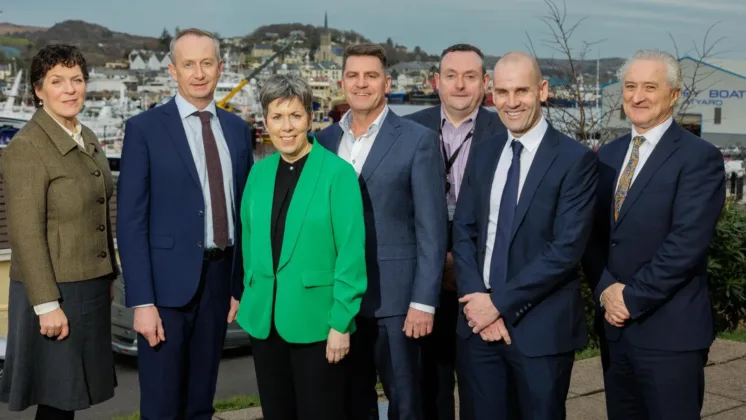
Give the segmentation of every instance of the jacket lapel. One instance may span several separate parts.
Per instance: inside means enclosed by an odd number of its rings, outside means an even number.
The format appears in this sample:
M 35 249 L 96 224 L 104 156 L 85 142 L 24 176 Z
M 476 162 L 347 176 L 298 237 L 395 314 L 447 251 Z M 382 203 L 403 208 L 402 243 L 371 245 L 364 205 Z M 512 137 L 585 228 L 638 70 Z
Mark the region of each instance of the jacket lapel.
M 273 199 L 277 170 L 279 163 L 279 153 L 275 153 L 265 158 L 267 164 L 262 168 L 263 172 L 256 177 L 263 180 L 254 184 L 249 192 L 250 200 L 246 202 L 252 204 L 250 209 L 252 222 L 250 226 L 252 237 L 260 238 L 261 243 L 258 249 L 251 249 L 252 256 L 251 260 L 259 263 L 253 263 L 255 273 L 259 264 L 268 263 L 265 268 L 267 275 L 273 275 L 271 232 Z
M 550 126 L 549 126 L 539 146 L 528 173 L 517 204 L 515 217 L 512 228 L 511 243 L 526 214 L 538 186 L 556 157 L 558 153 L 557 147 L 559 143 L 556 131 Z
M 292 255 L 311 200 L 314 194 L 323 165 L 324 155 L 324 151 L 319 144 L 314 144 L 309 154 L 308 159 L 303 167 L 298 183 L 294 191 L 288 210 L 282 248 L 277 271 L 279 272 L 287 263 Z
M 628 134 L 619 141 L 617 145 L 617 149 L 614 153 L 611 162 L 616 174 L 612 181 L 614 182 L 610 186 L 610 193 L 609 208 L 610 212 L 609 217 L 610 226 L 615 226 L 614 213 L 615 201 L 614 199 L 619 178 L 623 170 L 622 166 L 631 140 L 631 135 Z
M 678 147 L 678 141 L 680 137 L 680 127 L 674 122 L 669 128 L 658 143 L 633 182 L 623 203 L 616 224 L 618 226 L 631 207 L 639 197 L 641 192 L 652 178 L 659 168 Z
M 472 145 L 476 139 L 482 139 L 489 137 L 486 135 L 492 123 L 492 119 L 486 114 L 491 111 L 486 110 L 480 106 L 477 116 L 474 131 L 474 135 L 472 141 Z
M 392 110 L 389 110 L 387 115 L 383 122 L 361 171 L 361 176 L 366 183 L 386 154 L 398 137 L 400 133 L 399 128 L 399 117 L 394 114 Z
M 218 107 L 216 107 L 217 116 L 221 127 L 220 127 L 229 150 L 231 161 L 233 177 L 233 189 L 234 197 L 238 196 L 237 192 L 238 166 L 238 154 L 235 140 L 234 133 L 230 131 L 228 121 L 226 120 L 227 112 Z
M 490 152 L 482 156 L 476 154 L 472 157 L 477 164 L 476 176 L 482 176 L 485 178 L 479 183 L 480 187 L 478 203 L 480 207 L 477 214 L 485 215 L 484 222 L 481 227 L 481 238 L 487 238 L 487 228 L 489 221 L 492 185 L 494 181 L 495 173 L 503 150 L 507 139 L 507 134 L 500 136 L 492 147 L 483 148 Z
M 164 123 L 177 151 L 184 162 L 189 173 L 196 184 L 201 187 L 193 155 L 190 148 L 188 142 L 182 121 L 178 111 L 178 108 L 174 99 L 165 104 L 160 107 L 167 118 L 164 119 Z

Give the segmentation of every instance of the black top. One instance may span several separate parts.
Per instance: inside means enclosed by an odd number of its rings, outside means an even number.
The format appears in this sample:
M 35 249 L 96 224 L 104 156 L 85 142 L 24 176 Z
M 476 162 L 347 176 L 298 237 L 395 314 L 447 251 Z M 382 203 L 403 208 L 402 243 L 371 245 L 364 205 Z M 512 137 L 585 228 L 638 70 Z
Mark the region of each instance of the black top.
M 282 248 L 283 240 L 288 209 L 304 165 L 309 155 L 308 154 L 293 163 L 289 163 L 280 157 L 279 162 L 274 189 L 271 225 L 271 239 L 274 271 L 277 271 Z

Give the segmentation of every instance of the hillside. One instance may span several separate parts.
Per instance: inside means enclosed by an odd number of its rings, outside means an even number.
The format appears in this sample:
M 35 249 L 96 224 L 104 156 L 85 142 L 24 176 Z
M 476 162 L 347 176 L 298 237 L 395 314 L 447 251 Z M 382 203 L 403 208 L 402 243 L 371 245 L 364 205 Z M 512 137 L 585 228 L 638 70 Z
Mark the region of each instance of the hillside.
M 49 28 L 44 27 L 18 25 L 6 22 L 0 22 L 0 35 L 5 35 L 14 33 L 25 32 L 36 32 L 45 31 Z
M 26 53 L 33 54 L 42 46 L 52 43 L 68 43 L 80 47 L 90 65 L 98 66 L 103 65 L 108 61 L 122 60 L 132 49 L 158 49 L 158 38 L 132 35 L 124 33 L 112 31 L 100 25 L 77 20 L 69 20 L 56 24 L 44 31 L 25 31 L 12 34 L 14 38 L 23 38 L 28 40 L 33 44 L 33 48 Z

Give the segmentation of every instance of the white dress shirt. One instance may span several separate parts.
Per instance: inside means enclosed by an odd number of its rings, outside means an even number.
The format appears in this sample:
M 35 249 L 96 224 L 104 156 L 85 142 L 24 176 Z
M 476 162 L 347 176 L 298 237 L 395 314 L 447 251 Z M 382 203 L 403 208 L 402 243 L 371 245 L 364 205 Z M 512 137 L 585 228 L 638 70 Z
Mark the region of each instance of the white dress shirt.
M 82 127 L 78 120 L 76 121 L 75 132 L 70 130 L 58 121 L 50 114 L 50 116 L 78 145 L 80 149 L 85 150 L 84 142 L 82 136 Z M 56 299 L 55 301 L 48 302 L 40 304 L 34 306 L 34 310 L 37 315 L 40 315 L 52 312 L 60 307 L 59 303 Z M 42 108 L 43 109 L 48 113 L 46 109 Z
M 548 128 L 548 124 L 543 115 L 538 124 L 521 137 L 517 139 L 508 129 L 508 138 L 500 156 L 493 180 L 490 197 L 490 210 L 486 241 L 486 251 L 483 272 L 485 288 L 490 289 L 490 268 L 494 243 L 495 242 L 500 206 L 502 197 L 513 155 L 511 144 L 514 139 L 520 141 L 523 147 L 520 157 L 520 169 L 517 204 L 520 198 L 521 192 L 539 146 Z
M 338 155 L 352 165 L 359 176 L 366 161 L 374 142 L 389 111 L 389 107 L 385 105 L 381 113 L 373 122 L 366 132 L 356 139 L 351 128 L 352 118 L 352 110 L 349 110 L 344 114 L 339 123 L 343 133 L 338 152 Z M 435 314 L 435 307 L 414 302 L 410 302 L 410 307 L 425 312 Z
M 382 111 L 364 134 L 356 139 L 351 128 L 352 118 L 352 110 L 349 110 L 344 114 L 339 123 L 344 133 L 339 146 L 338 155 L 352 165 L 359 176 L 360 175 L 364 164 L 380 129 L 381 125 L 385 119 L 389 109 L 386 104 Z
M 673 118 L 671 117 L 665 121 L 642 135 L 646 139 L 640 146 L 637 165 L 631 181 L 630 187 L 640 172 L 644 165 L 663 136 L 673 123 Z M 633 139 L 640 135 L 633 125 L 631 136 L 631 140 L 622 166 L 619 170 L 619 180 L 621 176 L 628 163 L 633 149 L 634 143 Z M 618 179 L 615 191 L 619 186 L 619 181 Z

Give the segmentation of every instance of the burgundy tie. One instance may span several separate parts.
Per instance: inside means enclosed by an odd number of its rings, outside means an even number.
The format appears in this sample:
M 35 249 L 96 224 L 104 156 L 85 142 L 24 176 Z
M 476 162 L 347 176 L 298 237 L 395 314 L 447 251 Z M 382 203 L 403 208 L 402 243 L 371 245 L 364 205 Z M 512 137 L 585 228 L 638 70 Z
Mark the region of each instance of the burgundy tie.
M 202 111 L 197 113 L 202 123 L 202 132 L 210 193 L 213 224 L 213 240 L 215 244 L 219 249 L 224 250 L 228 245 L 229 240 L 227 214 L 223 175 L 218 149 L 211 126 L 211 113 L 207 111 Z

